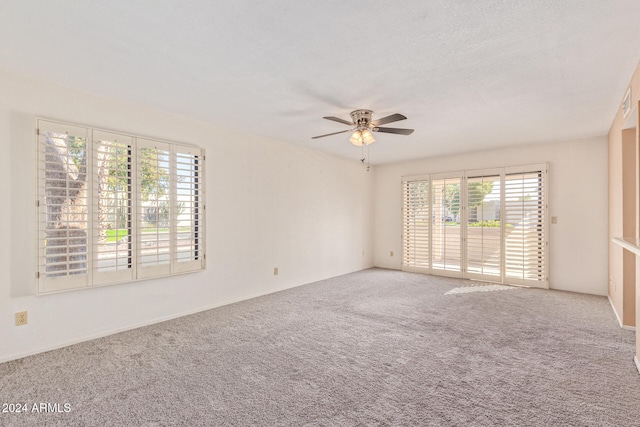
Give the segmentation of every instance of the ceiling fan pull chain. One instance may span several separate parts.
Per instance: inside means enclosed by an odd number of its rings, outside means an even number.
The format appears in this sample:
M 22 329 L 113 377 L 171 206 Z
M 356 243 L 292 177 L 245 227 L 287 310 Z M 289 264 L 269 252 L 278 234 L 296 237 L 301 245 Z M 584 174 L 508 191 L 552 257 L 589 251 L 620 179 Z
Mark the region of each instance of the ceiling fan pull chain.
M 368 144 L 367 147 L 367 167 L 366 171 L 369 172 L 370 168 L 370 158 L 369 145 L 371 144 Z

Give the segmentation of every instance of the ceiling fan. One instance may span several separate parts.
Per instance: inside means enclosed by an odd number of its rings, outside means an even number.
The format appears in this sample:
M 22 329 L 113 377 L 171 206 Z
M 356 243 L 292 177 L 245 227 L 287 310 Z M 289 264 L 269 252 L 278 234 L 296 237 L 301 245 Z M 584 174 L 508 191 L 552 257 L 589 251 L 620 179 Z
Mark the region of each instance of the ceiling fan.
M 312 137 L 312 139 L 316 139 L 337 134 L 348 132 L 353 132 L 350 138 L 350 142 L 356 146 L 369 145 L 375 141 L 372 132 L 379 132 L 405 135 L 409 135 L 413 133 L 415 129 L 409 129 L 385 127 L 381 127 L 381 125 L 407 119 L 404 115 L 396 113 L 376 120 L 372 120 L 373 111 L 364 109 L 352 111 L 350 114 L 352 122 L 336 117 L 330 115 L 322 118 L 351 126 L 353 128 L 346 130 Z

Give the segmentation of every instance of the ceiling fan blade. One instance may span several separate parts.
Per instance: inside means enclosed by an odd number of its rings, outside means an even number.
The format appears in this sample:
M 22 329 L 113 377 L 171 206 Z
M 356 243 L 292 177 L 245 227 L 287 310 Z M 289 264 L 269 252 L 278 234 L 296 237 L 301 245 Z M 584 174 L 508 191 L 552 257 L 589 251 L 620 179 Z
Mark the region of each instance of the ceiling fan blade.
M 318 136 L 311 137 L 313 138 L 311 139 L 316 139 L 333 135 L 348 132 L 352 130 L 350 129 L 348 130 L 347 130 L 331 133 Z
M 407 119 L 404 115 L 396 113 L 376 120 L 373 120 L 371 123 L 375 126 L 376 126 L 389 123 Z
M 397 134 L 405 135 L 409 135 L 413 133 L 414 129 L 395 128 L 383 127 L 375 127 L 371 130 L 378 132 Z
M 334 121 L 345 124 L 351 126 L 355 125 L 354 124 L 354 123 L 349 121 L 332 116 L 327 116 L 322 118 Z

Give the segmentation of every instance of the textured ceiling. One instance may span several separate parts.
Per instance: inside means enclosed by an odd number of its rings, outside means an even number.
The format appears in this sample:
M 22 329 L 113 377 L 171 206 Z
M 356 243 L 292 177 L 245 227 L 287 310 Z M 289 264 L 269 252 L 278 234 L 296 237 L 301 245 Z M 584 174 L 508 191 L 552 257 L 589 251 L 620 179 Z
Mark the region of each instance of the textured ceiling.
M 374 119 L 399 111 L 410 119 L 389 126 L 410 127 L 416 130 L 412 136 L 376 134 L 377 142 L 370 147 L 372 164 L 521 144 L 560 141 L 606 134 L 640 55 L 640 0 L 420 1 L 210 1 L 122 0 L 100 1 L 0 0 L 0 70 L 46 80 L 107 97 L 143 105 L 294 144 L 299 144 L 350 158 L 359 158 L 360 150 L 348 143 L 348 133 L 311 141 L 311 136 L 344 130 L 346 126 L 320 118 L 328 114 L 348 119 L 350 110 L 365 108 L 374 110 Z

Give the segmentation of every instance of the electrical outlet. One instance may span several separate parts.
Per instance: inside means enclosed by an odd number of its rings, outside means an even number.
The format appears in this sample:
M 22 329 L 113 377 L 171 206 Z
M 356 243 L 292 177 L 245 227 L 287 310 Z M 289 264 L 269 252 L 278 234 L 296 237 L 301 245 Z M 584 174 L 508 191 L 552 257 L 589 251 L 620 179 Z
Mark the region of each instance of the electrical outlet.
M 274 275 L 278 275 L 279 274 L 278 269 L 276 266 L 274 269 Z
M 558 223 L 558 219 L 557 216 L 552 216 L 551 218 L 551 222 L 552 224 L 556 224 Z
M 26 325 L 28 322 L 28 313 L 27 311 L 23 311 L 21 312 L 15 313 L 15 325 L 18 326 Z
M 390 251 L 390 257 L 393 257 L 394 256 L 394 252 L 392 251 Z

